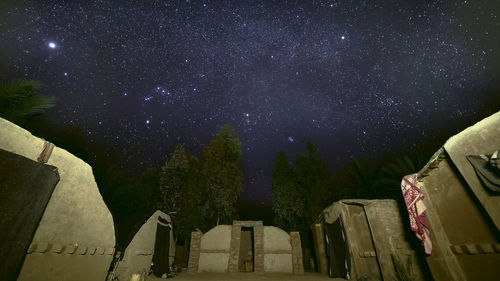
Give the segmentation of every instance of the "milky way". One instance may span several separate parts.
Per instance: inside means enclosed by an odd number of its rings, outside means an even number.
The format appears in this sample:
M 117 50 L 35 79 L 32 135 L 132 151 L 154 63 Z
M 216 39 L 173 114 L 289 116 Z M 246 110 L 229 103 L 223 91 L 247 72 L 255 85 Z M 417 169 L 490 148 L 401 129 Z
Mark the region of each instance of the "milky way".
M 487 97 L 483 92 L 498 76 L 492 58 L 498 58 L 498 51 L 490 43 L 498 43 L 500 26 L 497 10 L 464 1 L 446 2 L 425 0 L 403 1 L 158 1 L 50 1 L 25 1 L 22 7 L 8 7 L 3 13 L 0 45 L 16 69 L 27 78 L 40 79 L 46 86 L 46 93 L 57 98 L 57 106 L 47 113 L 62 125 L 79 125 L 92 142 L 105 142 L 111 150 L 121 155 L 129 166 L 137 166 L 137 174 L 161 162 L 178 142 L 198 155 L 222 124 L 229 123 L 235 128 L 242 142 L 243 155 L 242 166 L 245 173 L 245 200 L 261 204 L 270 204 L 270 170 L 278 150 L 285 150 L 292 160 L 297 153 L 304 153 L 306 140 L 313 141 L 328 164 L 335 167 L 353 157 L 382 154 L 395 148 L 415 145 L 418 141 L 432 136 L 448 126 L 477 115 L 484 110 Z

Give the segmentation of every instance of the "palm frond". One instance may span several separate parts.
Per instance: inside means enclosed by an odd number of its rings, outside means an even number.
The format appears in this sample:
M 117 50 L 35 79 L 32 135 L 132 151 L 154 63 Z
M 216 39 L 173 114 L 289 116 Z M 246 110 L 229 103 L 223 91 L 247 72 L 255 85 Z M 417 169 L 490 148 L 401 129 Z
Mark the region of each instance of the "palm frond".
M 23 122 L 27 117 L 41 113 L 45 110 L 54 106 L 55 104 L 55 98 L 44 96 L 37 93 L 42 87 L 41 82 L 34 80 L 15 80 L 13 81 L 6 81 L 0 82 L 0 116 L 14 122 Z

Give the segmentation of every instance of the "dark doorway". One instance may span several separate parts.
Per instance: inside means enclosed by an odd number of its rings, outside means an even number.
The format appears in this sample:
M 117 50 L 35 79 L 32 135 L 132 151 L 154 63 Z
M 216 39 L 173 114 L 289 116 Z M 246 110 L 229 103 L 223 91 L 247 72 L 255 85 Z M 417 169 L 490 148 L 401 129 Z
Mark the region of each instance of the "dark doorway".
M 342 220 L 343 219 L 339 218 L 332 224 L 325 223 L 325 235 L 326 253 L 329 261 L 328 266 L 328 274 L 330 277 L 334 277 L 347 278 L 350 267 L 350 261 L 349 254 L 345 237 L 346 237 Z
M 155 276 L 160 277 L 164 274 L 169 274 L 170 272 L 169 256 L 170 242 L 170 235 L 171 227 L 168 221 L 162 217 L 158 216 L 155 246 L 154 245 L 153 264 L 153 272 Z
M 239 261 L 239 272 L 254 272 L 254 227 L 242 227 L 241 230 L 240 242 Z

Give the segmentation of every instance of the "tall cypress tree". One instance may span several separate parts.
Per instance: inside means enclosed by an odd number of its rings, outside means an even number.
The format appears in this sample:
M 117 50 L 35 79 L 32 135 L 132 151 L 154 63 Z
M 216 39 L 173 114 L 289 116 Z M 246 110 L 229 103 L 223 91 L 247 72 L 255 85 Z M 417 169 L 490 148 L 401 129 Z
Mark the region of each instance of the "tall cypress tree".
M 321 158 L 316 147 L 312 142 L 308 141 L 307 144 L 307 155 L 303 156 L 297 156 L 296 161 L 296 168 L 297 182 L 300 192 L 303 193 L 306 201 L 305 225 L 309 225 L 314 222 L 314 221 L 324 208 L 330 204 L 332 189 L 332 174 L 325 162 Z
M 221 127 L 216 136 L 204 150 L 204 160 L 203 171 L 206 181 L 210 207 L 215 213 L 213 219 L 220 223 L 231 223 L 236 211 L 233 205 L 236 201 L 242 189 L 242 171 L 240 170 L 239 163 L 242 155 L 241 148 L 241 143 L 236 132 L 228 123 Z
M 280 151 L 272 169 L 272 192 L 273 204 L 272 208 L 275 216 L 275 224 L 279 227 L 288 231 L 297 230 L 300 220 L 303 215 L 305 206 L 304 198 L 304 194 L 301 194 L 296 183 L 296 178 L 294 168 L 290 165 L 285 152 Z
M 207 189 L 200 161 L 188 151 L 184 149 L 182 145 L 177 145 L 175 149 L 160 170 L 159 181 L 162 200 L 161 207 L 165 212 L 177 212 L 173 217 L 175 233 L 184 237 L 197 228 L 205 230 L 214 225 L 209 225 L 205 219 L 212 216 L 213 211 L 206 206 L 208 200 L 206 199 Z
M 182 146 L 183 145 L 177 145 L 171 155 L 165 162 L 160 171 L 160 188 L 162 196 L 162 205 L 164 211 L 168 212 L 177 211 L 177 203 L 182 194 L 182 188 L 186 185 L 189 166 L 189 160 L 188 155 Z
M 205 218 L 210 217 L 210 209 L 206 207 L 208 201 L 206 197 L 207 191 L 205 180 L 203 176 L 201 164 L 199 160 L 188 152 L 188 167 L 186 179 L 182 188 L 182 195 L 178 200 L 176 208 L 177 213 L 174 217 L 178 233 L 182 233 L 186 237 L 197 228 L 198 228 L 205 232 L 213 226 L 208 224 Z

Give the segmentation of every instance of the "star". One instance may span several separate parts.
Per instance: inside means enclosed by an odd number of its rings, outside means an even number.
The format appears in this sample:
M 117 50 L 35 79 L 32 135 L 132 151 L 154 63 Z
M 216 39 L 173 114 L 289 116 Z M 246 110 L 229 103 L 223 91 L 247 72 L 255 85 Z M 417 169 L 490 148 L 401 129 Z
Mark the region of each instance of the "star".
M 361 5 L 355 1 L 274 1 L 272 5 L 265 5 L 258 1 L 170 1 L 163 6 L 149 0 L 138 8 L 136 1 L 80 1 L 62 0 L 57 3 L 40 5 L 25 0 L 27 7 L 6 15 L 5 20 L 12 23 L 0 29 L 0 49 L 6 52 L 17 72 L 28 79 L 37 79 L 47 86 L 47 93 L 57 99 L 55 110 L 47 112 L 84 129 L 86 136 L 107 146 L 134 167 L 141 162 L 150 166 L 163 160 L 181 140 L 198 157 L 221 125 L 227 123 L 233 126 L 243 144 L 242 161 L 248 161 L 245 172 L 245 189 L 247 193 L 268 203 L 270 199 L 271 166 L 278 150 L 286 150 L 290 159 L 303 152 L 305 140 L 310 140 L 318 147 L 324 160 L 337 167 L 351 159 L 351 152 L 378 151 L 374 156 L 411 145 L 413 131 L 430 138 L 443 129 L 443 124 L 457 125 L 460 121 L 489 112 L 484 81 L 490 81 L 498 94 L 500 83 L 496 81 L 500 51 L 494 48 L 500 34 L 493 29 L 498 20 L 496 11 L 488 11 L 484 17 L 463 17 L 458 14 L 481 15 L 484 4 L 464 5 L 464 0 L 459 0 L 461 5 L 444 8 L 419 1 L 404 3 L 382 0 L 374 4 Z M 136 144 L 157 147 L 135 156 L 127 153 Z M 431 131 L 427 125 L 433 120 L 439 120 Z M 120 135 L 120 146 L 112 143 Z M 257 177 L 261 167 L 268 167 Z M 80 20 L 91 14 L 91 20 Z M 386 137 L 397 134 L 402 138 Z

